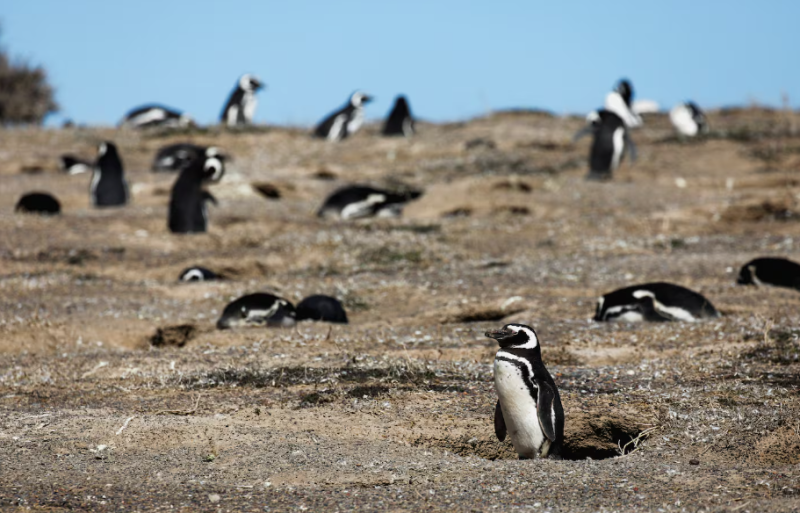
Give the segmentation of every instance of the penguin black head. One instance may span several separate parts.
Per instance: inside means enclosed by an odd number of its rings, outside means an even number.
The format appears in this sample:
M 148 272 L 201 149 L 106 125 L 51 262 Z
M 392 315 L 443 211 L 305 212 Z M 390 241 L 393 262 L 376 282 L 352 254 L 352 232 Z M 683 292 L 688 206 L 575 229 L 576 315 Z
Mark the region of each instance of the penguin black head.
M 226 306 L 216 325 L 217 329 L 225 329 L 247 327 L 270 326 L 289 327 L 295 324 L 296 315 L 294 306 L 287 300 L 267 293 L 256 293 L 241 297 Z
M 633 90 L 631 82 L 627 79 L 621 79 L 614 90 L 621 95 L 627 106 L 630 107 L 633 96 Z
M 533 329 L 529 326 L 521 324 L 508 324 L 499 330 L 485 332 L 485 336 L 496 340 L 501 348 L 530 349 L 535 349 L 539 347 L 538 339 Z
M 371 102 L 374 99 L 361 91 L 357 91 L 353 93 L 350 99 L 350 104 L 354 107 L 360 107 L 367 103 Z
M 742 285 L 755 285 L 756 266 L 749 264 L 745 264 L 741 269 L 737 279 L 737 284 Z
M 258 78 L 253 75 L 249 74 L 244 74 L 239 81 L 239 86 L 242 90 L 247 91 L 257 91 L 266 87 Z
M 122 163 L 116 145 L 110 141 L 103 141 L 98 146 L 97 166 L 104 172 L 117 169 L 122 170 Z

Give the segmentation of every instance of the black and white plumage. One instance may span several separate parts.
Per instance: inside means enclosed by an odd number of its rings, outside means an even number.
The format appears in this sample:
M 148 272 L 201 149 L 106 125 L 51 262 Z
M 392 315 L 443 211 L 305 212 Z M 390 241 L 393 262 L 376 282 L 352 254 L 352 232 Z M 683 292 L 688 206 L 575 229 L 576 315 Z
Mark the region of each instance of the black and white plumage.
M 364 121 L 364 104 L 373 101 L 371 97 L 362 92 L 358 91 L 352 94 L 348 102 L 345 106 L 326 117 L 315 129 L 314 134 L 317 137 L 326 139 L 332 141 L 338 141 L 354 134 L 360 129 Z
M 184 269 L 179 276 L 179 281 L 184 282 L 213 281 L 222 279 L 222 276 L 206 268 L 198 266 L 195 266 Z
M 795 289 L 800 291 L 800 264 L 784 258 L 766 257 L 761 257 L 753 260 L 743 265 L 737 279 L 737 283 L 743 285 L 770 285 Z
M 287 300 L 268 293 L 255 293 L 240 297 L 226 306 L 216 325 L 217 329 L 225 329 L 249 327 L 289 327 L 294 326 L 296 319 L 295 307 Z
M 171 128 L 186 127 L 194 124 L 192 118 L 176 110 L 160 105 L 153 104 L 139 107 L 128 112 L 120 123 L 121 127 L 141 128 L 156 127 L 167 127 Z
M 251 124 L 257 105 L 256 92 L 265 87 L 263 83 L 253 75 L 245 74 L 239 80 L 236 87 L 231 94 L 221 114 L 221 122 L 230 127 L 247 125 Z
M 128 202 L 129 196 L 128 186 L 124 174 L 124 166 L 115 144 L 109 141 L 99 143 L 97 160 L 94 167 L 90 190 L 92 204 L 97 207 L 106 207 L 123 206 Z
M 670 112 L 669 117 L 673 126 L 680 135 L 686 137 L 694 137 L 700 134 L 707 133 L 709 129 L 705 114 L 694 102 L 689 101 L 676 105 Z
M 59 214 L 61 210 L 60 202 L 55 197 L 48 193 L 40 192 L 32 192 L 24 195 L 17 202 L 14 211 L 21 213 L 29 213 L 47 215 L 52 215 Z
M 686 321 L 690 322 L 705 318 L 715 318 L 721 315 L 710 301 L 700 294 L 684 287 L 670 283 L 656 282 L 627 287 L 606 294 L 598 299 L 594 319 L 596 321 L 615 321 L 634 322 L 649 321 L 653 322 L 668 321 Z
M 632 162 L 636 160 L 636 147 L 629 135 L 629 130 L 621 118 L 613 112 L 605 110 L 591 112 L 587 117 L 587 126 L 577 133 L 574 138 L 574 141 L 589 133 L 594 135 L 589 157 L 589 166 L 590 170 L 587 178 L 598 180 L 607 180 L 611 178 L 613 173 L 619 166 L 623 159 L 626 152 L 630 153 Z
M 494 371 L 495 387 L 498 397 L 495 412 L 494 426 L 497 437 L 502 442 L 508 434 L 520 459 L 543 458 L 549 457 L 560 458 L 563 444 L 565 418 L 558 388 L 543 363 L 538 338 L 530 326 L 519 324 L 508 324 L 499 330 L 486 332 L 486 336 L 496 340 L 500 346 L 494 360 Z
M 179 171 L 195 158 L 205 152 L 206 147 L 188 143 L 177 143 L 160 148 L 157 152 L 150 169 L 154 172 L 158 172 Z
M 332 297 L 324 295 L 312 295 L 302 300 L 296 307 L 296 321 L 307 320 L 310 320 L 345 324 L 349 321 L 343 306 L 340 301 Z
M 409 137 L 415 133 L 415 124 L 407 100 L 404 96 L 401 95 L 396 98 L 395 103 L 385 122 L 382 132 L 383 136 L 404 136 Z
M 344 220 L 376 216 L 381 217 L 398 217 L 406 203 L 419 197 L 422 193 L 418 191 L 409 191 L 401 193 L 395 193 L 384 190 L 362 185 L 350 185 L 336 190 L 327 198 L 317 214 L 319 217 L 332 218 L 338 218 Z
M 216 199 L 202 187 L 205 183 L 219 182 L 224 174 L 224 160 L 215 147 L 209 147 L 201 154 L 192 159 L 183 169 L 176 180 L 171 191 L 169 207 L 168 226 L 172 233 L 203 233 L 207 231 L 208 222 L 207 205 L 209 201 L 216 204 Z
M 73 155 L 66 154 L 61 156 L 62 171 L 71 175 L 79 174 L 92 171 L 94 164 L 90 162 L 81 159 Z
M 641 116 L 633 110 L 632 102 L 634 94 L 632 85 L 630 81 L 626 79 L 622 79 L 618 83 L 616 87 L 606 96 L 604 104 L 604 109 L 615 113 L 625 124 L 629 128 L 634 128 L 640 126 L 642 122 Z

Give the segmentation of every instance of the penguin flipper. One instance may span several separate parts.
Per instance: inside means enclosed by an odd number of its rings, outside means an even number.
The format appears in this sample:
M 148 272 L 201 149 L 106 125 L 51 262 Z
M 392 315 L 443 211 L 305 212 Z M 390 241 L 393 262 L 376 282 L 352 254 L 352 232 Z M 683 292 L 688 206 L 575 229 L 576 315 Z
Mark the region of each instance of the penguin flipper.
M 501 442 L 505 440 L 507 431 L 504 419 L 503 414 L 499 400 L 497 401 L 495 410 L 494 423 L 495 433 L 497 437 Z
M 204 201 L 208 201 L 215 205 L 215 206 L 219 205 L 217 200 L 211 193 L 207 191 L 203 191 L 203 199 Z
M 536 380 L 536 384 L 538 388 L 537 409 L 538 418 L 543 432 L 548 440 L 555 442 L 556 438 L 555 418 L 553 405 L 555 398 L 555 392 L 550 384 L 541 380 Z

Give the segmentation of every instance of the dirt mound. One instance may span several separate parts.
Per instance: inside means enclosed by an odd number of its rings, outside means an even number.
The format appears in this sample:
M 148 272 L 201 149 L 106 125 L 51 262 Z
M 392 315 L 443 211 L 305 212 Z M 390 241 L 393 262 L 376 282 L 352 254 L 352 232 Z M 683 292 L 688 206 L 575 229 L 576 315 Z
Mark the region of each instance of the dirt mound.
M 782 426 L 770 434 L 765 436 L 756 443 L 755 450 L 749 459 L 752 464 L 757 465 L 778 466 L 795 465 L 800 463 L 800 423 L 793 426 L 786 425 Z
M 150 339 L 150 344 L 154 347 L 165 347 L 169 346 L 178 347 L 183 347 L 189 341 L 195 337 L 198 331 L 196 326 L 189 324 L 179 325 L 157 328 L 156 332 Z

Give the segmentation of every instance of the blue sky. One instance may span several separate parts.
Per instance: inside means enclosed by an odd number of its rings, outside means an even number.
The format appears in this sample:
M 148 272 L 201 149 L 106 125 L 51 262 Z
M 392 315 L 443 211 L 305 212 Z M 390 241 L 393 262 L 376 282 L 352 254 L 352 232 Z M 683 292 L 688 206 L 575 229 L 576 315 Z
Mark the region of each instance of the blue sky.
M 114 125 L 129 108 L 156 101 L 183 110 L 202 123 L 216 122 L 225 99 L 241 73 L 252 72 L 269 86 L 260 96 L 257 122 L 309 126 L 346 100 L 352 91 L 359 88 L 377 97 L 367 110 L 368 118 L 384 117 L 397 93 L 407 94 L 415 116 L 434 121 L 458 120 L 505 108 L 544 108 L 558 113 L 585 112 L 600 105 L 606 93 L 621 76 L 631 77 L 638 98 L 654 99 L 665 108 L 690 97 L 705 107 L 759 103 L 778 106 L 785 92 L 794 106 L 800 105 L 800 69 L 797 65 L 797 22 L 800 18 L 800 3 L 793 0 L 760 1 L 724 0 L 648 2 L 587 0 L 574 2 L 435 0 L 377 1 L 265 1 L 142 0 L 127 2 L 103 0 L 22 0 L 5 2 L 0 11 L 1 45 L 13 55 L 47 68 L 63 112 L 50 123 L 69 117 L 79 123 Z

